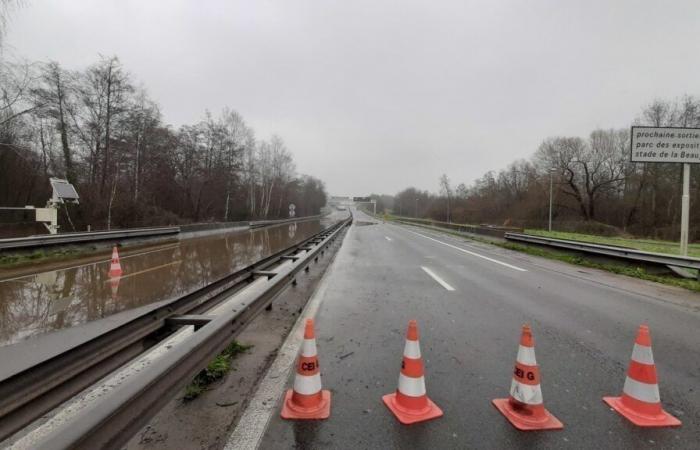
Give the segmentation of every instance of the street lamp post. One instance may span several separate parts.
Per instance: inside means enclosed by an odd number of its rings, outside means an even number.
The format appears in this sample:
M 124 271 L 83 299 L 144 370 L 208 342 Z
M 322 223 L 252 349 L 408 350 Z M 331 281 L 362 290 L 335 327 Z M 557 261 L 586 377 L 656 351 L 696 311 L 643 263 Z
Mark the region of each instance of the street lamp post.
M 549 205 L 549 212 L 548 231 L 551 232 L 552 230 L 552 217 L 553 195 L 553 173 L 555 169 L 550 167 L 549 171 L 550 179 Z
M 418 218 L 418 198 L 416 198 L 415 201 L 415 217 Z

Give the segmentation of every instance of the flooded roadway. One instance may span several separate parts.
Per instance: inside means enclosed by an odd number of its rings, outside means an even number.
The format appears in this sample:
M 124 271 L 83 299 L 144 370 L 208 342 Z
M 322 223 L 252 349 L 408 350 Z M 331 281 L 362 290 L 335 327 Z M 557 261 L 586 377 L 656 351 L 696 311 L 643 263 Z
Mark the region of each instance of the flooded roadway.
M 183 295 L 263 258 L 303 241 L 338 219 L 336 214 L 329 218 L 234 232 L 215 234 L 204 237 L 183 240 L 157 249 L 145 249 L 133 253 L 125 251 L 121 259 L 122 277 L 115 279 L 108 278 L 109 260 L 29 275 L 0 282 L 0 347 L 15 343 L 28 337 L 66 328 L 105 317 L 123 311 Z

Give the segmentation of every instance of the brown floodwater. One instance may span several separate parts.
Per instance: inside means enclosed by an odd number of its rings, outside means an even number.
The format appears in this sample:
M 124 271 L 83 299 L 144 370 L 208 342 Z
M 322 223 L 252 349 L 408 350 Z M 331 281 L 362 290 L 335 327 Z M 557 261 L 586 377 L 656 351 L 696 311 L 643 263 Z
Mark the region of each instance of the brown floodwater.
M 106 317 L 119 312 L 183 295 L 265 257 L 302 241 L 329 225 L 328 221 L 315 220 L 242 231 L 236 231 L 183 240 L 161 248 L 130 253 L 120 258 L 124 275 L 116 279 L 108 277 L 109 260 L 24 276 L 0 282 L 0 346 L 12 344 L 31 336 L 62 329 Z

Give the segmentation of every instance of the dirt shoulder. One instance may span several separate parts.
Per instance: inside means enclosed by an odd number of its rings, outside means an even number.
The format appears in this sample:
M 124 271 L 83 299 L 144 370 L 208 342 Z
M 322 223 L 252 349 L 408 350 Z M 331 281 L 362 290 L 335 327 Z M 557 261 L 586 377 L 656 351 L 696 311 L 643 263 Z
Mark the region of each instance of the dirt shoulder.
M 317 263 L 312 263 L 309 272 L 300 272 L 296 286 L 290 285 L 274 300 L 272 310 L 263 312 L 235 339 L 242 345 L 251 347 L 232 360 L 230 372 L 221 380 L 212 385 L 194 400 L 184 401 L 185 391 L 179 392 L 175 399 L 170 402 L 138 433 L 128 443 L 125 448 L 135 450 L 176 449 L 214 449 L 221 448 L 247 405 L 249 398 L 253 393 L 297 319 L 304 306 L 315 290 L 325 271 L 335 256 L 337 248 L 342 244 L 342 239 L 338 239 Z

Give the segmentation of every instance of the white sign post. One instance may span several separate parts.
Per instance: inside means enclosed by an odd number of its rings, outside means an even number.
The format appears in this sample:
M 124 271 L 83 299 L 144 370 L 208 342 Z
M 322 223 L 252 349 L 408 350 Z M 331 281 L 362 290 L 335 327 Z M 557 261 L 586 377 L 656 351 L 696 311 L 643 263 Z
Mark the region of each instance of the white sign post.
M 668 163 L 683 163 L 683 183 L 680 242 L 680 253 L 687 257 L 688 247 L 689 221 L 689 201 L 690 163 L 700 163 L 700 128 L 655 127 L 633 126 L 631 130 L 631 162 Z
M 291 218 L 295 217 L 295 208 L 296 208 L 295 204 L 291 203 L 289 205 L 289 217 Z

